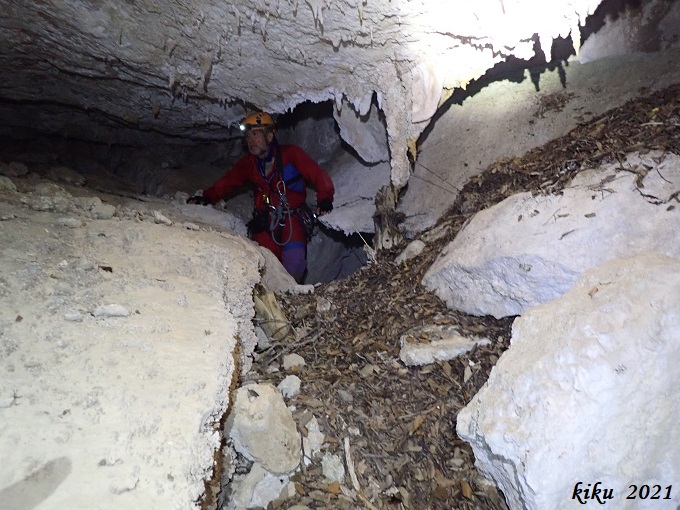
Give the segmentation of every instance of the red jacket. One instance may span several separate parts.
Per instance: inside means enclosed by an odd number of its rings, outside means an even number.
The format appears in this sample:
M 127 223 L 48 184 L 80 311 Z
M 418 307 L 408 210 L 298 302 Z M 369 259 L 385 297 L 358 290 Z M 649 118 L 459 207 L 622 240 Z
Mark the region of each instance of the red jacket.
M 334 192 L 334 186 L 330 177 L 316 162 L 299 147 L 294 145 L 280 145 L 282 164 L 283 168 L 280 172 L 275 163 L 265 179 L 258 169 L 257 157 L 251 154 L 247 154 L 235 163 L 232 168 L 211 187 L 203 191 L 203 196 L 208 198 L 213 204 L 224 198 L 227 194 L 248 183 L 253 183 L 255 187 L 255 210 L 262 211 L 267 208 L 267 199 L 272 206 L 279 205 L 280 201 L 275 189 L 282 189 L 281 180 L 285 181 L 286 198 L 291 208 L 296 209 L 305 203 L 306 197 L 306 181 L 310 181 L 317 190 L 317 204 L 326 199 L 333 200 Z

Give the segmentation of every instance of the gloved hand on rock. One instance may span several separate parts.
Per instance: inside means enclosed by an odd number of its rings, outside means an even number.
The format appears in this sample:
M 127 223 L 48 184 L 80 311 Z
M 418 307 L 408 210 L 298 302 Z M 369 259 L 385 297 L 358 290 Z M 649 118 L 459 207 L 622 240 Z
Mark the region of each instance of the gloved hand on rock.
M 209 201 L 207 197 L 196 195 L 197 196 L 192 196 L 187 199 L 186 202 L 188 204 L 195 204 L 202 205 L 206 206 L 211 204 L 210 199 Z
M 333 203 L 331 199 L 324 199 L 317 204 L 317 215 L 321 216 L 330 212 L 333 210 Z

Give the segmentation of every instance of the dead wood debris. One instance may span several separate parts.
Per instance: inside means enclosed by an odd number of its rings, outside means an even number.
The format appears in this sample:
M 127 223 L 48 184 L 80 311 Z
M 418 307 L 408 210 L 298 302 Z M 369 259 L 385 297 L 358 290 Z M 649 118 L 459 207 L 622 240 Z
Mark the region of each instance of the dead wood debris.
M 558 112 L 562 111 L 568 102 L 574 97 L 575 93 L 559 92 L 555 92 L 548 94 L 543 94 L 538 97 L 538 101 L 539 105 L 537 111 L 534 115 L 536 117 L 544 117 L 545 113 L 551 111 Z
M 278 384 L 287 373 L 267 371 L 284 350 L 302 355 L 307 363 L 297 374 L 303 382 L 301 395 L 291 400 L 299 415 L 313 412 L 327 438 L 328 450 L 344 458 L 345 437 L 350 437 L 352 465 L 361 493 L 348 480 L 343 491 L 323 479 L 318 461 L 296 476 L 297 497 L 269 507 L 284 508 L 301 503 L 313 508 L 344 509 L 367 508 L 390 509 L 508 509 L 500 491 L 481 482 L 470 447 L 455 435 L 456 415 L 480 389 L 502 352 L 508 347 L 512 318 L 473 317 L 447 309 L 440 300 L 420 287 L 421 277 L 445 244 L 451 241 L 462 226 L 474 213 L 519 192 L 528 191 L 536 194 L 559 193 L 578 171 L 623 159 L 628 152 L 658 150 L 680 154 L 680 84 L 627 103 L 576 127 L 568 135 L 518 157 L 498 161 L 483 173 L 471 179 L 436 229 L 447 224 L 446 235 L 429 245 L 419 257 L 400 267 L 391 262 L 402 247 L 378 253 L 378 260 L 346 279 L 319 286 L 314 295 L 280 296 L 283 309 L 301 336 L 296 345 L 280 345 L 260 355 L 254 366 L 258 380 Z M 484 336 L 495 341 L 453 361 L 412 368 L 405 368 L 398 360 L 399 338 L 406 330 L 428 324 L 454 324 L 462 335 Z M 316 298 L 326 299 L 331 304 L 329 312 L 316 313 Z

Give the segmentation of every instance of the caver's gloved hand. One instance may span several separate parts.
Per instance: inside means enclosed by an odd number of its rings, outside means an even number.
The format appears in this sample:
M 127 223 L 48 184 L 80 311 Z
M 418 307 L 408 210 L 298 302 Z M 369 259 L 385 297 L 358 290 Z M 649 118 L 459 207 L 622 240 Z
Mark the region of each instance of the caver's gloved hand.
M 328 213 L 332 211 L 333 209 L 333 203 L 331 199 L 324 199 L 317 204 L 317 214 L 319 215 L 323 215 Z
M 186 201 L 187 204 L 195 204 L 202 205 L 206 206 L 211 204 L 207 197 L 200 196 L 196 195 L 198 196 L 193 196 L 188 198 Z

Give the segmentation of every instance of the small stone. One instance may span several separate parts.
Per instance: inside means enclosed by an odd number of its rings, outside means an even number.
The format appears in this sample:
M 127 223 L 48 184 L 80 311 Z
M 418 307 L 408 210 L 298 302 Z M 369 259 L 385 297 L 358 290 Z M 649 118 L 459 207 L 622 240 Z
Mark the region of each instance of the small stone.
M 111 304 L 107 305 L 98 306 L 93 313 L 95 317 L 128 317 L 130 314 L 129 310 L 122 306 L 117 304 Z
M 448 461 L 449 465 L 453 468 L 458 469 L 462 468 L 465 462 L 463 459 L 459 458 L 455 458 Z
M 71 322 L 82 322 L 83 318 L 82 314 L 80 312 L 76 311 L 72 311 L 70 312 L 66 312 L 63 317 L 64 317 L 64 320 Z
M 375 365 L 369 364 L 362 368 L 358 373 L 362 376 L 360 377 L 366 378 L 370 376 L 375 372 L 377 372 L 377 368 Z
M 96 197 L 75 197 L 74 202 L 77 207 L 84 210 L 89 211 L 94 207 L 102 204 L 101 198 Z
M 283 357 L 283 366 L 284 370 L 293 370 L 305 366 L 306 362 L 305 362 L 304 358 L 297 354 L 289 354 Z
M 94 205 L 91 209 L 92 218 L 104 220 L 111 219 L 114 215 L 116 210 L 114 206 L 107 204 L 103 204 Z
M 279 384 L 277 388 L 281 393 L 284 397 L 289 398 L 295 397 L 299 394 L 300 390 L 301 383 L 300 378 L 294 375 L 287 375 Z
M 199 231 L 200 229 L 200 227 L 194 223 L 190 222 L 185 222 L 181 225 L 185 228 L 189 230 L 195 231 Z
M 330 301 L 327 299 L 322 297 L 318 297 L 316 301 L 317 311 L 318 313 L 323 314 L 328 313 L 331 309 L 332 305 Z
M 154 209 L 153 213 L 153 217 L 156 224 L 162 224 L 168 226 L 170 226 L 174 223 L 160 212 Z
M 26 176 L 29 172 L 28 166 L 23 163 L 19 162 L 12 162 L 8 165 L 11 172 L 11 176 Z
M 342 459 L 337 455 L 326 453 L 322 458 L 322 471 L 324 476 L 329 480 L 342 483 L 345 477 L 345 468 Z
M 401 264 L 421 254 L 425 247 L 426 246 L 424 242 L 420 240 L 413 240 L 396 258 L 394 263 Z
M 349 434 L 353 436 L 360 436 L 361 434 L 361 432 L 359 428 L 357 427 L 351 426 L 347 429 L 349 433 Z
M 11 191 L 17 191 L 17 188 L 13 181 L 8 177 L 4 176 L 0 176 L 0 189 L 7 189 Z
M 307 430 L 307 436 L 303 438 L 303 442 L 304 460 L 306 465 L 311 464 L 311 460 L 319 454 L 325 441 L 325 435 L 321 432 L 317 417 L 312 416 L 310 420 L 304 425 Z
M 353 402 L 353 395 L 349 392 L 345 390 L 341 389 L 338 389 L 337 392 L 339 397 L 345 402 L 349 403 Z
M 65 227 L 74 228 L 83 227 L 83 221 L 79 219 L 71 217 L 62 217 L 57 220 L 57 225 Z

